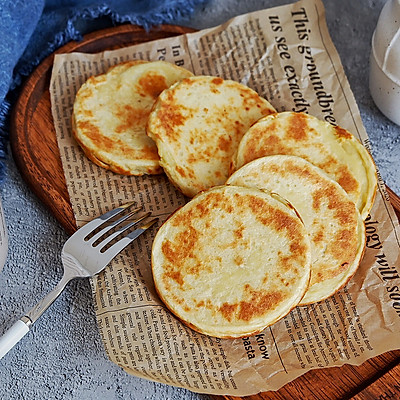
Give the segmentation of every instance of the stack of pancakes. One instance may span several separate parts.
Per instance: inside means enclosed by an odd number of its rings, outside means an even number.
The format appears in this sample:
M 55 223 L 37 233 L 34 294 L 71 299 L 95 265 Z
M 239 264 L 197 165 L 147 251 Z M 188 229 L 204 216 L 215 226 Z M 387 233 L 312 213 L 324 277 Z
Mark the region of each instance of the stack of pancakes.
M 348 131 L 303 113 L 285 112 L 279 113 L 264 99 L 251 89 L 234 81 L 208 76 L 194 76 L 188 71 L 165 62 L 132 62 L 116 66 L 105 74 L 91 78 L 78 92 L 74 106 L 73 119 L 74 135 L 88 157 L 99 165 L 119 173 L 135 175 L 165 173 L 175 186 L 191 200 L 171 216 L 160 228 L 154 240 L 152 252 L 152 269 L 156 290 L 167 307 L 186 324 L 200 332 L 222 338 L 244 337 L 261 331 L 287 314 L 291 309 L 324 300 L 344 286 L 357 270 L 365 249 L 365 220 L 373 205 L 377 184 L 376 170 L 372 158 L 363 145 Z

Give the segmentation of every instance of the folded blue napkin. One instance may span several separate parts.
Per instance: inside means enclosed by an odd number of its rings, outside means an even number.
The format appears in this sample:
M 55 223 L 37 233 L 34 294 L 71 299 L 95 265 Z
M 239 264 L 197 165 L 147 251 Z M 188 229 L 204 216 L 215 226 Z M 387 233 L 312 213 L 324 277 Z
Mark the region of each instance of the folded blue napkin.
M 19 0 L 0 0 L 0 156 L 0 182 L 4 175 L 4 161 L 7 155 L 8 129 L 8 120 L 10 109 L 18 94 L 19 87 L 23 79 L 47 56 L 57 48 L 72 40 L 80 40 L 83 35 L 92 31 L 124 23 L 130 23 L 142 26 L 147 29 L 154 25 L 165 23 L 174 23 L 191 14 L 195 8 L 208 0 L 105 0 L 101 1 L 89 0 L 35 0 L 31 1 Z

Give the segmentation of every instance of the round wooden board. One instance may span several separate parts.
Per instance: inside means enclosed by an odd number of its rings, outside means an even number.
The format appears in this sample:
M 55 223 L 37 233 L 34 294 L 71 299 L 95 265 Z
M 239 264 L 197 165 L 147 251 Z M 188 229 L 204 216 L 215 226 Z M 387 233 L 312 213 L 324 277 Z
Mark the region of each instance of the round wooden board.
M 14 159 L 22 176 L 36 195 L 70 234 L 76 230 L 75 220 L 69 198 L 59 153 L 51 111 L 49 88 L 54 53 L 40 64 L 24 84 L 18 100 L 12 110 L 10 140 Z M 394 351 L 374 358 L 357 367 L 346 365 L 340 368 L 333 368 L 311 371 L 286 385 L 278 391 L 261 393 L 257 395 L 246 397 L 247 400 L 282 399 L 347 399 L 358 393 L 364 393 L 367 388 L 375 382 L 387 382 L 387 386 L 393 387 L 392 379 L 399 374 L 400 351 Z M 177 35 L 194 31 L 190 29 L 177 26 L 165 25 L 147 32 L 140 27 L 129 25 L 123 25 L 118 27 L 102 30 L 86 35 L 82 42 L 72 42 L 60 48 L 56 53 L 79 52 L 93 53 Z M 389 196 L 398 216 L 400 217 L 400 198 L 388 188 Z M 240 398 L 229 396 L 215 396 L 215 398 L 235 400 Z

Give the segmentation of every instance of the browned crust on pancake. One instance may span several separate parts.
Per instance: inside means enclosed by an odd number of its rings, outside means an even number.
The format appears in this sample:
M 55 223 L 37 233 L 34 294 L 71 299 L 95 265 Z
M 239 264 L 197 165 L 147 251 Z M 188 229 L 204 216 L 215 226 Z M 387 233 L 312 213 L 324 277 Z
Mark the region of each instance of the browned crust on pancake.
M 311 290 L 299 304 L 303 305 L 323 300 L 336 292 L 354 275 L 361 261 L 365 246 L 365 232 L 364 223 L 355 205 L 340 185 L 331 179 L 321 170 L 305 160 L 296 156 L 280 155 L 259 158 L 245 165 L 230 177 L 227 183 L 231 184 L 257 188 L 269 191 L 276 191 L 293 203 L 299 214 L 303 219 L 311 241 L 312 249 L 312 270 L 310 286 Z
M 371 156 L 357 138 L 344 128 L 331 125 L 305 113 L 287 112 L 282 112 L 261 119 L 251 127 L 244 137 L 235 156 L 231 165 L 231 173 L 245 164 L 253 160 L 264 156 L 284 154 L 298 156 L 303 158 L 322 169 L 331 177 L 339 183 L 359 207 L 363 218 L 365 219 L 373 204 L 376 195 L 377 179 L 375 164 Z M 330 142 L 337 148 L 342 147 L 342 156 L 351 146 L 352 152 L 348 157 L 354 157 L 347 160 L 340 160 L 334 150 L 329 150 Z M 354 174 L 351 163 L 353 159 L 356 163 L 357 169 L 366 171 L 364 176 Z M 359 181 L 357 177 L 365 181 Z
M 100 166 L 119 174 L 128 175 L 159 174 L 163 171 L 159 163 L 159 158 L 156 144 L 146 134 L 146 127 L 148 116 L 155 101 L 161 92 L 182 77 L 192 75 L 189 71 L 166 62 L 130 61 L 113 66 L 104 74 L 90 77 L 77 93 L 72 119 L 74 136 L 88 158 Z
M 270 196 L 260 191 L 243 188 L 232 188 L 226 189 L 221 187 L 212 189 L 195 197 L 195 203 L 190 202 L 170 217 L 165 224 L 163 229 L 168 229 L 168 234 L 161 233 L 163 239 L 155 239 L 153 246 L 152 268 L 157 292 L 168 308 L 186 324 L 199 332 L 209 334 L 191 319 L 181 315 L 175 306 L 187 313 L 208 312 L 210 316 L 223 319 L 227 323 L 239 323 L 246 326 L 272 312 L 284 302 L 290 302 L 295 295 L 300 300 L 308 284 L 309 276 L 301 275 L 308 271 L 307 264 L 309 249 L 309 243 L 302 224 L 292 211 L 283 206 L 279 207 L 273 206 L 279 201 L 267 202 Z M 250 282 L 236 282 L 237 290 L 242 292 L 240 299 L 235 302 L 228 298 L 215 303 L 212 298 L 202 298 L 202 289 L 199 297 L 193 298 L 190 282 L 210 276 L 227 273 L 223 251 L 234 252 L 233 262 L 230 268 L 241 268 L 247 253 L 243 254 L 238 249 L 250 249 L 257 237 L 252 237 L 244 222 L 241 216 L 252 215 L 260 226 L 265 225 L 289 242 L 287 250 L 277 250 L 276 256 L 277 262 L 273 268 L 277 270 L 272 277 L 270 269 L 258 271 L 262 276 L 256 286 Z M 214 226 L 219 223 L 215 219 L 216 209 L 221 219 L 226 218 L 229 226 L 224 226 L 225 241 L 219 243 L 221 231 Z M 243 336 L 260 331 L 270 324 L 276 322 L 276 318 L 261 327 L 257 326 L 250 331 L 244 331 Z M 299 293 L 293 293 L 293 288 L 303 281 L 304 287 Z M 227 338 L 241 336 L 224 332 L 215 336 Z M 282 312 L 279 318 L 288 313 L 298 303 L 296 302 Z M 162 258 L 162 270 L 158 270 L 158 253 Z M 211 254 L 208 250 L 203 252 L 204 246 L 212 246 Z M 202 225 L 208 226 L 208 231 L 203 231 Z M 191 298 L 185 298 L 186 291 Z M 214 245 L 218 249 L 214 254 Z M 271 239 L 263 237 L 265 241 Z M 284 252 L 290 250 L 289 255 Z M 261 261 L 260 268 L 264 267 Z
M 156 143 L 161 157 L 160 162 L 171 182 L 187 196 L 192 197 L 199 192 L 224 183 L 229 175 L 230 163 L 240 140 L 250 125 L 263 116 L 276 112 L 268 102 L 251 89 L 237 82 L 209 76 L 197 76 L 184 79 L 179 83 L 164 91 L 155 104 L 147 126 L 147 133 Z

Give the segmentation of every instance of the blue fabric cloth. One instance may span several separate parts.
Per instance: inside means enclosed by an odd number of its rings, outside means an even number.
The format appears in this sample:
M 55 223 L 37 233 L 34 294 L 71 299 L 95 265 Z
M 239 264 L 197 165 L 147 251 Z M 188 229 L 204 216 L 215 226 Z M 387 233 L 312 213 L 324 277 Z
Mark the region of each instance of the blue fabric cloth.
M 130 23 L 142 26 L 148 29 L 154 25 L 165 23 L 173 23 L 191 14 L 197 6 L 208 0 L 105 0 L 101 1 L 89 0 L 0 0 L 0 182 L 4 174 L 4 161 L 7 154 L 8 132 L 8 119 L 12 105 L 18 94 L 18 90 L 23 79 L 47 56 L 59 47 L 72 40 L 81 40 L 82 35 L 95 30 L 124 23 Z

